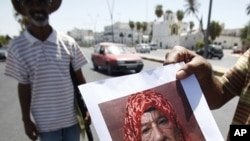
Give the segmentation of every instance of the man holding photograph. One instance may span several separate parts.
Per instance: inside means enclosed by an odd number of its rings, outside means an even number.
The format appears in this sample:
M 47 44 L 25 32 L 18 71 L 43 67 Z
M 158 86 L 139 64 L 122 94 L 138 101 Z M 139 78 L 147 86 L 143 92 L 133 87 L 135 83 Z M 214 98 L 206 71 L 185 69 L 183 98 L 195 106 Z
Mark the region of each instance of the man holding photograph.
M 250 121 L 250 61 L 250 48 L 240 57 L 235 65 L 220 78 L 216 77 L 213 73 L 211 64 L 204 58 L 189 50 L 183 47 L 179 46 L 175 46 L 171 51 L 166 54 L 164 65 L 183 61 L 186 63 L 179 70 L 176 75 L 177 79 L 183 79 L 187 77 L 192 74 L 195 74 L 200 84 L 202 90 L 204 94 L 209 105 L 210 109 L 218 109 L 230 100 L 236 96 L 238 96 L 239 100 L 233 120 L 231 125 L 249 125 Z

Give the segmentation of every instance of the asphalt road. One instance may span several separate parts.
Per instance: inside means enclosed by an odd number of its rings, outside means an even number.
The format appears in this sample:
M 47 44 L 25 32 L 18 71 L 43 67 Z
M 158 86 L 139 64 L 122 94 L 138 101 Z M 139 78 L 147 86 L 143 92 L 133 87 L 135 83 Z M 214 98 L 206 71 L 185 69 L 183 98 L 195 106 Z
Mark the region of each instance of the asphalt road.
M 17 94 L 17 83 L 15 80 L 10 78 L 3 75 L 5 63 L 0 61 L 0 93 L 1 97 L 0 102 L 0 112 L 1 110 L 0 119 L 0 141 L 29 141 L 25 134 L 23 129 L 23 125 L 21 120 L 21 116 L 19 104 Z M 221 131 L 223 136 L 226 137 L 229 127 L 235 108 L 238 99 L 235 98 L 220 109 L 212 111 L 219 128 Z M 88 82 L 100 80 L 110 78 L 104 71 L 97 71 L 99 72 L 94 71 L 91 62 L 82 68 Z M 144 60 L 145 66 L 143 71 L 155 68 L 163 64 L 155 62 Z M 156 52 L 156 56 L 160 57 L 165 55 L 165 50 L 159 50 L 154 52 L 149 53 L 153 56 Z M 89 59 L 92 50 L 87 49 L 83 49 Z M 95 131 L 93 127 L 93 132 L 95 137 L 97 136 Z M 119 74 L 116 76 L 125 75 L 127 74 Z M 225 65 L 222 62 L 221 65 Z

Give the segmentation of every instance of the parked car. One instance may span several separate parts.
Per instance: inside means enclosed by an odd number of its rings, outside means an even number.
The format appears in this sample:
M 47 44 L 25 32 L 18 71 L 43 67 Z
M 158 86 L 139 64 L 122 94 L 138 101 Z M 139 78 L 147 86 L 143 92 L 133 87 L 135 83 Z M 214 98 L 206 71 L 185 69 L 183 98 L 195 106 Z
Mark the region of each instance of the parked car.
M 236 46 L 235 46 L 232 48 L 233 52 L 234 53 L 243 53 L 242 47 Z
M 150 47 L 148 44 L 137 44 L 135 48 L 136 52 L 141 53 L 150 53 L 151 48 Z
M 158 48 L 157 44 L 155 43 L 150 43 L 149 45 L 151 50 L 157 50 Z
M 0 49 L 0 58 L 1 60 L 5 60 L 7 57 L 7 51 L 4 49 Z
M 99 69 L 99 67 L 106 69 L 108 74 L 111 75 L 113 72 L 118 71 L 122 71 L 135 70 L 135 72 L 140 72 L 142 69 L 144 65 L 142 59 L 138 54 L 130 52 L 128 49 L 128 47 L 123 44 L 114 43 L 108 42 L 101 42 L 95 46 L 94 51 L 91 55 L 91 59 L 95 70 Z
M 206 58 L 212 59 L 210 58 L 217 57 L 219 59 L 221 59 L 224 55 L 222 47 L 218 45 L 208 45 L 208 50 Z M 202 56 L 203 56 L 205 48 L 203 47 L 199 49 L 195 52 L 198 54 Z

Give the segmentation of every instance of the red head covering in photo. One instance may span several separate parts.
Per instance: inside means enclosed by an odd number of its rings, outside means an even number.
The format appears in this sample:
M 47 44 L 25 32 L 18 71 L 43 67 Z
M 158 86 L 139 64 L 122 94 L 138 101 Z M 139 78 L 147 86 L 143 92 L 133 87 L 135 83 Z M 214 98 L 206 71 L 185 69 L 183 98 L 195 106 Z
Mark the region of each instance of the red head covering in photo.
M 188 141 L 190 140 L 186 134 L 184 132 L 179 122 L 176 117 L 176 114 L 172 106 L 168 100 L 166 100 L 164 96 L 154 91 L 150 90 L 146 90 L 146 91 L 139 92 L 131 95 L 128 99 L 126 106 L 125 120 L 124 131 L 124 140 L 127 141 L 141 141 L 141 117 L 148 108 L 153 107 L 155 108 L 166 116 L 176 127 L 180 132 L 179 137 L 179 141 Z

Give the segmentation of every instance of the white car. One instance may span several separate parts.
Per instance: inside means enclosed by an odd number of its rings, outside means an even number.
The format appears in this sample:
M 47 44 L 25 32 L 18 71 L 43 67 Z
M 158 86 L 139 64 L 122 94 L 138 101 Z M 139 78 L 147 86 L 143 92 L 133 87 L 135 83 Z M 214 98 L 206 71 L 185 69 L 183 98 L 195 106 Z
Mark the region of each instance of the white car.
M 155 43 L 150 43 L 149 45 L 152 51 L 153 50 L 157 50 L 158 48 L 157 44 Z
M 136 52 L 141 53 L 150 53 L 151 47 L 147 44 L 137 44 L 135 48 Z

